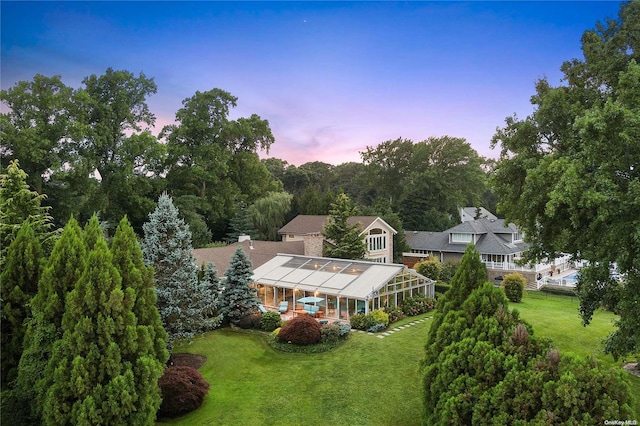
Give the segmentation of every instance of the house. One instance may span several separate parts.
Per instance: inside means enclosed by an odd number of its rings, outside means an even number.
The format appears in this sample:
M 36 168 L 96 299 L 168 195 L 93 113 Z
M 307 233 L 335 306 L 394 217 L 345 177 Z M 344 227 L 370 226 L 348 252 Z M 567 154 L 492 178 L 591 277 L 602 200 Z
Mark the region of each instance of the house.
M 568 256 L 560 256 L 547 263 L 532 265 L 522 265 L 518 264 L 522 254 L 528 247 L 517 227 L 511 223 L 505 223 L 504 219 L 490 218 L 481 218 L 473 220 L 468 220 L 443 232 L 413 231 L 406 231 L 406 240 L 411 249 L 411 253 L 403 253 L 403 263 L 411 268 L 418 262 L 430 256 L 436 256 L 441 262 L 454 261 L 460 261 L 468 244 L 474 244 L 487 268 L 488 277 L 490 281 L 501 280 L 503 275 L 514 272 L 520 272 L 526 277 L 530 288 L 538 288 L 538 282 L 544 277 L 552 276 L 568 270 L 573 266 Z
M 359 313 L 367 313 L 374 309 L 381 309 L 387 306 L 399 306 L 405 298 L 413 297 L 419 294 L 434 298 L 435 282 L 402 265 L 398 264 L 307 256 L 279 254 L 272 259 L 254 270 L 253 280 L 258 290 L 258 296 L 265 307 L 277 308 L 281 302 L 288 302 L 289 309 L 303 308 L 298 299 L 309 297 L 315 297 L 322 300 L 318 302 L 322 309 L 319 315 L 327 319 L 348 320 L 350 316 Z
M 373 216 L 355 216 L 348 219 L 349 225 L 360 224 L 362 230 L 361 234 L 366 243 L 366 259 L 374 262 L 389 263 L 393 262 L 393 235 L 397 234 L 396 230 L 379 217 Z M 302 241 L 305 246 L 305 255 L 322 257 L 324 245 L 328 243 L 322 236 L 325 224 L 329 221 L 329 216 L 323 215 L 298 215 L 278 231 L 284 242 Z

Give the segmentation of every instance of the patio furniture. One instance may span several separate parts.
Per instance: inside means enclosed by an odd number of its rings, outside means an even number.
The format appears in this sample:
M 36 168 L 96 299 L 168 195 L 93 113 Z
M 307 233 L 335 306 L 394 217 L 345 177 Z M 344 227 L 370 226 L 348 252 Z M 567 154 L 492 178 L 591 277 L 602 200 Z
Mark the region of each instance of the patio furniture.
M 288 310 L 288 301 L 282 301 L 281 303 L 280 301 L 279 312 L 282 313 L 286 313 Z
M 258 308 L 262 314 L 267 313 L 267 311 L 265 307 L 261 304 L 258 305 Z
M 316 305 L 304 304 L 303 310 L 307 312 L 310 315 L 315 317 L 316 314 L 320 311 L 321 307 Z

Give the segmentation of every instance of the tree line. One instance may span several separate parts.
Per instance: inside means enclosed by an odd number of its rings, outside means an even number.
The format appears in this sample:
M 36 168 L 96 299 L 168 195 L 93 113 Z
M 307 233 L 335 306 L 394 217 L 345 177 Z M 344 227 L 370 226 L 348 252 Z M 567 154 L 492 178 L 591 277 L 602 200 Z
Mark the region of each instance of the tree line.
M 31 81 L 20 81 L 0 94 L 7 111 L 0 116 L 1 156 L 4 169 L 14 159 L 27 174 L 29 186 L 43 196 L 57 227 L 62 227 L 71 216 L 84 223 L 95 213 L 106 230 L 112 234 L 121 217 L 126 215 L 137 234 L 163 191 L 169 193 L 192 232 L 194 246 L 200 247 L 216 241 L 229 240 L 237 233 L 238 223 L 245 223 L 259 239 L 276 239 L 278 228 L 297 214 L 327 214 L 336 195 L 344 191 L 358 207 L 361 214 L 396 215 L 396 226 L 422 230 L 443 230 L 456 222 L 457 206 L 482 204 L 491 209 L 496 204 L 486 185 L 488 163 L 463 139 L 446 136 L 415 142 L 400 138 L 368 147 L 361 153 L 362 161 L 336 165 L 314 161 L 297 167 L 279 158 L 259 159 L 259 152 L 267 153 L 275 140 L 268 121 L 255 114 L 233 120 L 228 117 L 239 99 L 226 91 L 216 88 L 185 98 L 175 116 L 175 124 L 164 126 L 156 136 L 152 133 L 156 120 L 146 101 L 158 91 L 154 79 L 143 74 L 108 68 L 104 74 L 85 77 L 78 89 L 65 85 L 60 76 L 35 75 Z

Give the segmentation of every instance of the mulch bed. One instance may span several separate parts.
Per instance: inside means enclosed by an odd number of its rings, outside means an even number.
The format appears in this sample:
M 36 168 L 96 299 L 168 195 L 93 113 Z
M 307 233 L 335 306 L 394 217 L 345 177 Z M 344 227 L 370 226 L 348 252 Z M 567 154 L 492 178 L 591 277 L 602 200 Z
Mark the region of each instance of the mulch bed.
M 172 354 L 168 363 L 168 365 L 181 366 L 188 366 L 193 368 L 198 369 L 206 362 L 206 357 L 199 355 L 192 354 L 186 353 L 178 353 L 176 354 Z

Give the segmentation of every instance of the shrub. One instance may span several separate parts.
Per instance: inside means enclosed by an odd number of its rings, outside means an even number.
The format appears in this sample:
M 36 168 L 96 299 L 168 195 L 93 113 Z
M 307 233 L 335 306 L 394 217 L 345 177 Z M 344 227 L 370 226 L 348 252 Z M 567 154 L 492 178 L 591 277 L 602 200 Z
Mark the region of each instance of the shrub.
M 406 316 L 413 316 L 428 312 L 428 311 L 433 309 L 435 305 L 435 299 L 427 297 L 424 295 L 419 294 L 419 295 L 412 297 L 404 299 L 402 306 L 402 310 Z
M 319 343 L 321 339 L 321 326 L 316 320 L 307 315 L 303 315 L 292 319 L 284 324 L 278 335 L 278 339 L 282 342 L 288 342 L 299 345 L 309 345 Z
M 367 330 L 376 323 L 371 316 L 372 315 L 357 314 L 350 317 L 350 324 L 353 329 L 362 330 Z
M 267 312 L 262 315 L 260 322 L 262 330 L 270 332 L 278 328 L 282 325 L 282 321 L 279 312 Z
M 261 320 L 262 314 L 258 313 L 254 313 L 245 316 L 240 319 L 235 325 L 243 329 L 261 329 Z
M 504 276 L 502 284 L 504 291 L 506 296 L 509 301 L 517 303 L 521 302 L 526 284 L 526 278 L 522 274 L 518 273 L 512 273 Z
M 384 331 L 387 327 L 388 326 L 383 323 L 377 323 L 367 329 L 368 332 L 376 333 L 377 332 Z
M 445 261 L 442 265 L 440 280 L 449 283 L 455 274 L 460 264 L 458 261 Z
M 395 306 L 393 307 L 386 307 L 384 308 L 384 312 L 388 314 L 389 318 L 389 324 L 396 322 L 406 317 L 406 316 L 400 307 Z
M 209 388 L 209 383 L 205 381 L 199 371 L 191 367 L 185 366 L 173 366 L 165 369 L 164 374 L 159 378 L 158 382 L 162 395 L 162 403 L 158 412 L 158 416 L 171 418 L 181 416 L 194 410 L 200 407 Z
M 279 327 L 274 330 L 273 330 L 271 334 L 272 336 L 276 336 L 276 337 L 278 336 L 281 329 L 280 327 Z
M 433 280 L 437 280 L 441 279 L 442 273 L 443 268 L 441 263 L 438 258 L 430 256 L 428 258 L 419 262 L 414 265 L 414 269 L 420 274 L 424 276 Z
M 340 337 L 347 337 L 350 335 L 351 329 L 351 324 L 346 322 L 336 321 L 333 324 L 338 326 L 340 330 Z
M 321 326 L 321 340 L 323 343 L 332 342 L 337 342 L 340 338 L 340 327 L 335 324 L 325 324 Z
M 371 311 L 368 315 L 370 315 L 372 318 L 375 324 L 384 324 L 385 327 L 389 325 L 389 315 L 381 310 L 376 309 L 376 310 Z

